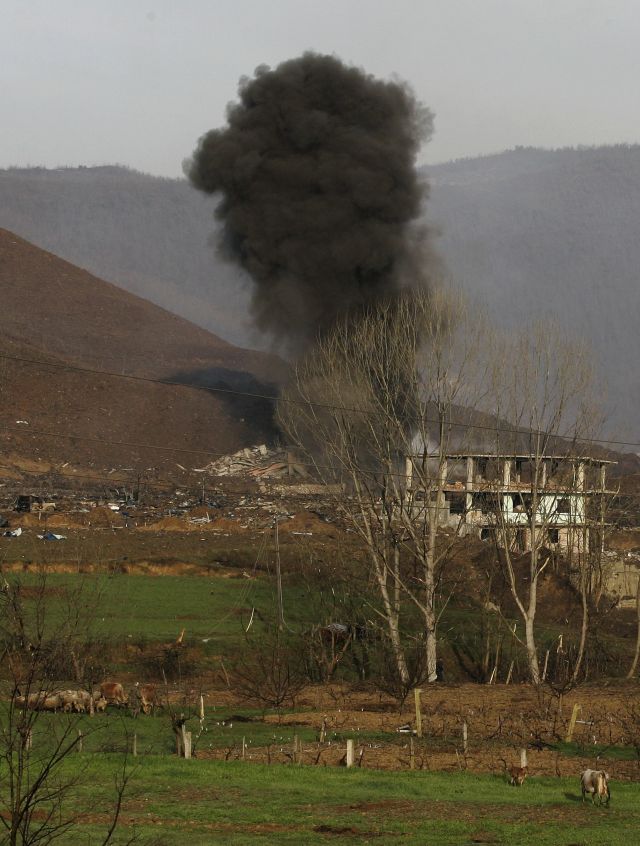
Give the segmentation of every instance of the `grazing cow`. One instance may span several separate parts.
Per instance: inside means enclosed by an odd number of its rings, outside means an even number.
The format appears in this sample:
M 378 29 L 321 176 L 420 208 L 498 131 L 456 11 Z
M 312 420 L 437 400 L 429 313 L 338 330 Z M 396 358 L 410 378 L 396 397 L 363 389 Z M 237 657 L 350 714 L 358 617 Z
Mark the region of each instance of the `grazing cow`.
M 513 786 L 521 787 L 528 774 L 528 767 L 521 767 L 513 765 L 514 766 L 509 767 L 510 782 L 509 783 Z
M 604 770 L 597 770 L 587 769 L 581 773 L 581 785 L 582 797 L 583 803 L 587 793 L 591 795 L 591 799 L 593 804 L 598 799 L 599 804 L 603 804 L 608 805 L 610 800 L 610 792 L 608 784 L 609 780 L 609 776 Z
M 503 758 L 499 758 L 504 767 L 505 777 L 508 777 L 509 784 L 513 786 L 520 787 L 528 775 L 528 770 L 527 766 L 519 766 L 515 765 L 507 766 L 506 762 Z
M 128 700 L 126 696 L 122 684 L 115 682 L 103 682 L 100 686 L 99 692 L 102 697 L 106 699 L 108 705 L 126 706 Z
M 132 711 L 136 717 L 141 710 L 146 715 L 150 714 L 158 704 L 157 690 L 155 684 L 147 684 L 141 685 L 137 681 L 132 694 Z

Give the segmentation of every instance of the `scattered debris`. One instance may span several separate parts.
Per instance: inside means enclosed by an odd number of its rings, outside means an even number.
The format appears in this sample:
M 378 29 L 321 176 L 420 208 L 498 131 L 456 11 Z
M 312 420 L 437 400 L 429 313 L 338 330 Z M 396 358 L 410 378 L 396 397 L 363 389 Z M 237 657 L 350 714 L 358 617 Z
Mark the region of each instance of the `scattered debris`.
M 29 512 L 33 513 L 54 511 L 56 506 L 54 502 L 45 502 L 42 497 L 34 495 L 18 495 L 14 507 L 14 511 L 26 513 Z
M 48 531 L 41 535 L 37 535 L 38 539 L 41 539 L 47 541 L 59 541 L 67 539 L 66 536 L 56 534 L 50 531 Z
M 22 529 L 23 528 L 19 527 L 13 530 L 8 530 L 3 533 L 3 537 L 19 537 L 22 533 Z

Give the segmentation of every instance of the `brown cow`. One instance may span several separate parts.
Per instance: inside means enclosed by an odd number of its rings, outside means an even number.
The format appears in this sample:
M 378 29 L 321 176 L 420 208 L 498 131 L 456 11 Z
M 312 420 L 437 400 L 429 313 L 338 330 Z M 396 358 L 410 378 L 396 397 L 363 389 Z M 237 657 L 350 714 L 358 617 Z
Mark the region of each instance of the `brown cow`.
M 125 706 L 128 701 L 121 683 L 115 682 L 103 682 L 100 686 L 99 693 L 107 702 L 107 704 L 121 706 Z
M 147 684 L 141 685 L 137 681 L 132 692 L 132 710 L 135 717 L 141 711 L 146 715 L 150 714 L 158 704 L 157 690 L 155 684 Z

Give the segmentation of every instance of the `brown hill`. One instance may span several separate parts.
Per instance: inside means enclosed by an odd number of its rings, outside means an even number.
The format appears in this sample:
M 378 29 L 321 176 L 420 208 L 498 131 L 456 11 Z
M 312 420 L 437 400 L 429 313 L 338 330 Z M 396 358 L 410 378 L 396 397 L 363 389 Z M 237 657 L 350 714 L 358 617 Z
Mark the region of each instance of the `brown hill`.
M 204 452 L 225 453 L 271 437 L 271 402 L 181 386 L 191 384 L 271 395 L 286 371 L 284 363 L 273 356 L 237 348 L 191 323 L 86 272 L 0 228 L 0 444 L 6 464 L 7 456 L 33 457 L 45 464 L 67 462 L 89 468 L 195 465 L 206 463 Z M 140 378 L 122 378 L 64 368 L 68 365 Z M 167 451 L 170 447 L 203 451 L 202 455 Z M 148 382 L 146 378 L 182 383 L 171 386 Z M 148 444 L 164 446 L 164 450 L 149 449 Z M 38 360 L 38 365 L 14 358 Z

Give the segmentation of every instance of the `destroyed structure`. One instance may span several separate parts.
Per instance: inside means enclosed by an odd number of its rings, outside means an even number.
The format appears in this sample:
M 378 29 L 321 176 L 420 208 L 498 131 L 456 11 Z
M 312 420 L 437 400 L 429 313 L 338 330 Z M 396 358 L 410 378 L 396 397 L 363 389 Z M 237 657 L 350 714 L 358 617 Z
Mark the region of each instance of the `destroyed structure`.
M 435 506 L 439 524 L 458 530 L 463 535 L 475 534 L 482 539 L 495 538 L 500 545 L 524 552 L 531 549 L 533 532 L 538 546 L 546 546 L 568 553 L 586 552 L 602 544 L 604 497 L 612 492 L 606 490 L 606 468 L 615 462 L 587 457 L 544 456 L 520 454 L 504 457 L 483 453 L 479 454 L 449 454 L 443 457 L 415 455 L 406 459 L 406 485 L 411 508 L 415 515 Z M 533 509 L 534 492 L 536 503 L 535 514 Z

